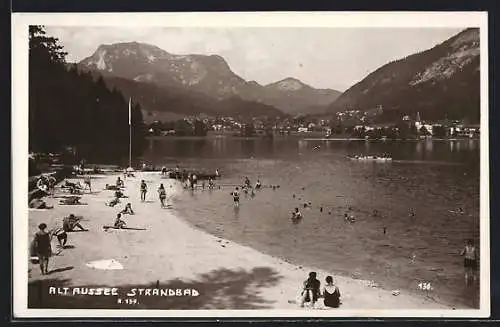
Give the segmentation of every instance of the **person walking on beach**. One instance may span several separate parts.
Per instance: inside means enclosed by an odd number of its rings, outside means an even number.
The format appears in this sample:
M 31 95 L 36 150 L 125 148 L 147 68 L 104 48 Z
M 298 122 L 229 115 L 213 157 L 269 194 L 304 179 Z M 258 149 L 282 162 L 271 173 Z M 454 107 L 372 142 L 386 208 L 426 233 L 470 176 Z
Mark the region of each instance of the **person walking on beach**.
M 87 188 L 88 185 L 89 191 L 90 192 L 92 192 L 91 187 L 91 179 L 90 175 L 86 175 L 84 178 L 84 184 Z
M 141 202 L 144 202 L 146 199 L 147 189 L 147 185 L 144 180 L 141 180 L 140 188 L 141 198 Z
M 334 284 L 332 276 L 327 276 L 326 279 L 326 284 L 323 288 L 322 293 L 324 299 L 324 303 L 325 307 L 338 308 L 340 304 L 340 292 L 338 287 Z
M 476 270 L 478 266 L 477 261 L 477 255 L 475 246 L 473 244 L 472 240 L 468 239 L 465 246 L 461 253 L 462 256 L 464 256 L 465 279 L 466 285 L 470 285 L 471 279 L 475 281 L 477 278 L 476 274 Z
M 160 184 L 160 186 L 158 190 L 159 198 L 161 203 L 161 207 L 165 207 L 166 192 L 164 187 L 163 184 Z
M 233 202 L 235 206 L 239 206 L 239 189 L 237 186 L 233 192 L 231 192 L 231 194 L 233 197 Z
M 42 275 L 48 274 L 48 268 L 49 258 L 52 254 L 51 243 L 51 236 L 46 230 L 47 226 L 44 222 L 38 225 L 39 231 L 35 232 L 34 241 L 34 248 L 39 260 L 40 269 Z
M 301 294 L 302 296 L 301 300 L 300 307 L 304 307 L 304 304 L 310 302 L 313 308 L 318 299 L 320 295 L 320 281 L 316 278 L 317 276 L 316 272 L 310 272 L 309 275 L 308 279 L 305 280 L 303 284 L 303 290 Z

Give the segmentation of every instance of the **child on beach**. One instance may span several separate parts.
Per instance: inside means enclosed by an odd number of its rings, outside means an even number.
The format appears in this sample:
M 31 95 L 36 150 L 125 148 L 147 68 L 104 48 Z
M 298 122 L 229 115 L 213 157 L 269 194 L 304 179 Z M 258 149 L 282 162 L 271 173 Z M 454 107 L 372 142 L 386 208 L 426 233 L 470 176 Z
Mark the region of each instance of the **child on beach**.
M 324 303 L 325 307 L 338 308 L 340 304 L 340 292 L 338 287 L 334 284 L 332 276 L 327 276 L 326 279 L 326 284 L 323 288 L 322 294 L 324 299 Z
M 140 188 L 141 198 L 141 202 L 144 202 L 146 200 L 147 186 L 147 185 L 143 179 L 141 182 Z
M 67 242 L 68 237 L 67 233 L 64 229 L 63 227 L 57 227 L 50 232 L 51 236 L 56 236 L 56 237 L 58 241 L 58 247 L 62 250 Z
M 116 185 L 118 188 L 122 188 L 124 187 L 124 183 L 123 180 L 121 180 L 119 176 L 118 178 L 117 176 Z
M 166 192 L 164 187 L 163 184 L 160 184 L 160 186 L 158 190 L 159 198 L 161 203 L 161 207 L 165 207 Z
M 304 307 L 304 304 L 310 302 L 313 308 L 315 304 L 320 296 L 320 281 L 316 278 L 317 276 L 316 272 L 310 272 L 309 275 L 308 279 L 305 280 L 303 284 L 303 290 L 301 294 L 302 296 L 301 300 L 300 307 Z
M 38 256 L 41 273 L 43 275 L 48 274 L 48 268 L 49 258 L 52 254 L 51 243 L 51 238 L 50 234 L 46 230 L 47 226 L 44 222 L 38 225 L 39 230 L 35 234 L 33 244 L 35 252 Z
M 131 207 L 131 203 L 127 203 L 127 204 L 124 209 L 119 213 L 124 214 L 129 214 L 134 215 L 134 212 Z

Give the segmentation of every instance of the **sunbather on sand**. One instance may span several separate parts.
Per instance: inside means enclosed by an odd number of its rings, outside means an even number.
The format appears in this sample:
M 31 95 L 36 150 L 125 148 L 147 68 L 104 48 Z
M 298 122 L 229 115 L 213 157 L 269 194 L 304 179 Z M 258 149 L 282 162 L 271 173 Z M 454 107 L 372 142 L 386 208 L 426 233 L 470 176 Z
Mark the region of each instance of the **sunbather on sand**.
M 108 203 L 105 205 L 112 207 L 113 207 L 117 204 L 121 202 L 120 201 L 118 197 L 116 197 Z
M 119 213 L 124 214 L 129 214 L 134 215 L 134 212 L 131 207 L 131 203 L 127 203 L 127 204 L 124 209 Z
M 121 190 L 116 190 L 115 193 L 115 197 L 120 198 L 127 198 Z
M 53 207 L 54 206 L 47 205 L 45 201 L 41 199 L 35 198 L 36 199 L 32 199 L 29 203 L 29 208 L 40 209 L 52 209 Z
M 119 190 L 120 188 L 115 185 L 112 185 L 106 184 L 105 187 L 106 190 Z
M 126 226 L 126 222 L 125 221 L 121 219 L 121 215 L 122 214 L 118 213 L 114 223 L 114 227 L 116 228 L 120 228 L 120 229 L 125 227 Z
M 86 205 L 87 203 L 80 202 L 80 197 L 76 196 L 72 196 L 61 200 L 60 201 L 59 203 L 62 205 Z

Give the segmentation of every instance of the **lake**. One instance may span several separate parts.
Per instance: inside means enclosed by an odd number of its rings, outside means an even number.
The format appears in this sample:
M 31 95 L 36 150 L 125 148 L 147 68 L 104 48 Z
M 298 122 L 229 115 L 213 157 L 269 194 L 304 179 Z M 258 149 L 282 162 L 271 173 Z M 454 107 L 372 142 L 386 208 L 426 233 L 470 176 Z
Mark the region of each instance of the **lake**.
M 213 172 L 218 168 L 223 178 L 217 181 L 221 189 L 186 191 L 174 200 L 174 205 L 180 216 L 195 226 L 215 235 L 225 238 L 299 265 L 316 267 L 360 279 L 373 280 L 382 287 L 389 289 L 405 289 L 419 293 L 418 282 L 429 282 L 434 289 L 426 295 L 452 304 L 459 308 L 478 307 L 479 285 L 464 287 L 463 259 L 459 254 L 467 238 L 479 243 L 479 140 L 437 141 L 433 140 L 385 142 L 363 141 L 309 141 L 285 137 L 277 139 L 247 139 L 223 138 L 189 139 L 169 138 L 150 140 L 143 157 L 147 163 L 162 166 L 201 169 Z M 279 185 L 279 188 L 263 187 L 254 197 L 242 194 L 240 208 L 234 208 L 230 193 L 236 184 L 242 184 L 246 175 L 254 185 L 259 178 L 263 185 Z M 348 160 L 346 155 L 390 153 L 393 158 L 393 163 L 356 162 Z M 291 222 L 291 210 L 296 207 L 300 208 L 304 218 L 298 223 Z M 345 223 L 343 217 L 347 211 L 357 219 L 353 224 Z M 463 207 L 464 214 L 451 212 Z M 304 209 L 303 203 L 311 202 L 311 206 Z M 374 210 L 378 210 L 378 216 L 371 216 Z

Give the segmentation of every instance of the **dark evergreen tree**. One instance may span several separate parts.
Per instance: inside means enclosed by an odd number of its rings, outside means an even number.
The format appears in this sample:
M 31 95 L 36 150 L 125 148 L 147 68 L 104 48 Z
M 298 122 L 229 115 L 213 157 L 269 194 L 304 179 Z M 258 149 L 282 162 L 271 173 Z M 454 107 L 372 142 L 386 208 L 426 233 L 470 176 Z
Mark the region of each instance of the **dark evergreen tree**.
M 76 157 L 92 160 L 116 161 L 117 158 L 124 158 L 128 156 L 129 133 L 128 118 L 128 102 L 120 92 L 107 86 L 102 77 L 96 79 L 89 73 L 79 71 L 75 65 L 69 67 L 65 61 L 66 54 L 56 38 L 47 36 L 42 26 L 29 26 L 29 33 L 29 147 L 32 152 L 60 152 L 64 149 L 70 147 L 76 150 Z M 133 156 L 140 155 L 143 145 L 145 133 L 142 112 L 139 104 L 133 104 L 132 117 Z

